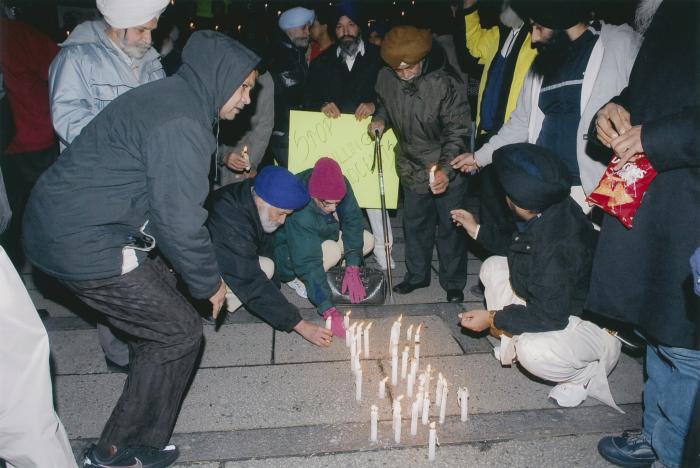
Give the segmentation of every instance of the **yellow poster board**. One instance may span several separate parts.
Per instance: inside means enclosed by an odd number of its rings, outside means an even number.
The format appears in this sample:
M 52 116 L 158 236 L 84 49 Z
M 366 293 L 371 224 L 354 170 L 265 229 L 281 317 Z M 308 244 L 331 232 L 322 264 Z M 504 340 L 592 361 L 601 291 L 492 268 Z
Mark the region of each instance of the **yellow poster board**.
M 339 163 L 345 176 L 349 180 L 360 207 L 367 208 L 381 208 L 378 172 L 377 168 L 372 172 L 374 157 L 374 139 L 368 135 L 367 130 L 370 118 L 358 122 L 353 115 L 345 114 L 335 119 L 328 118 L 321 112 L 291 111 L 290 116 L 289 149 L 288 169 L 295 174 L 312 167 L 319 158 L 326 156 L 333 158 Z M 386 204 L 386 208 L 393 209 L 397 207 L 399 180 L 395 167 L 395 154 L 396 138 L 391 130 L 382 135 L 381 146 Z

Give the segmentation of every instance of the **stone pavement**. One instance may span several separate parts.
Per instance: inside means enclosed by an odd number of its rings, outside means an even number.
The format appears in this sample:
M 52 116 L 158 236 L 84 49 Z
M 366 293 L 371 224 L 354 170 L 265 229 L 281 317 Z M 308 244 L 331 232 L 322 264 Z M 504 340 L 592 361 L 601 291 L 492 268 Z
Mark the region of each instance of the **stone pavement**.
M 432 286 L 398 298 L 395 305 L 351 308 L 353 320 L 372 321 L 370 359 L 363 359 L 363 401 L 355 401 L 354 380 L 344 342 L 337 339 L 328 351 L 315 348 L 297 335 L 277 332 L 243 309 L 229 315 L 218 330 L 205 324 L 206 342 L 199 368 L 182 408 L 172 441 L 181 448 L 180 466 L 222 467 L 431 466 L 516 466 L 520 467 L 607 466 L 597 454 L 596 444 L 601 435 L 640 427 L 642 370 L 638 359 L 624 355 L 610 378 L 614 398 L 627 414 L 621 414 L 591 398 L 578 408 L 560 409 L 546 399 L 550 386 L 525 375 L 517 367 L 503 368 L 494 360 L 490 340 L 462 332 L 456 316 L 459 310 L 484 307 L 468 289 L 477 283 L 480 261 L 470 254 L 466 301 L 462 306 L 446 303 L 444 293 L 438 285 L 435 260 Z M 23 276 L 37 309 L 42 309 L 51 341 L 57 408 L 77 455 L 99 435 L 121 390 L 125 376 L 107 371 L 89 312 L 68 298 L 39 292 L 28 269 Z M 394 443 L 391 427 L 391 401 L 405 390 L 401 380 L 398 388 L 387 387 L 387 399 L 377 400 L 377 383 L 390 374 L 389 329 L 397 315 L 404 314 L 400 352 L 404 346 L 406 326 L 423 323 L 420 367 L 430 364 L 450 382 L 446 423 L 438 426 L 439 446 L 435 463 L 427 462 L 427 428 L 420 424 L 417 437 L 409 436 L 410 406 L 403 403 L 403 431 L 401 444 Z M 403 236 L 398 218 L 394 218 L 396 275 L 399 282 L 405 271 Z M 460 422 L 455 387 L 469 386 L 470 421 Z M 370 405 L 374 403 L 380 407 L 379 443 L 369 442 Z M 283 286 L 285 294 L 302 308 L 303 317 L 321 322 L 308 303 Z M 437 420 L 437 410 L 431 407 L 431 420 Z

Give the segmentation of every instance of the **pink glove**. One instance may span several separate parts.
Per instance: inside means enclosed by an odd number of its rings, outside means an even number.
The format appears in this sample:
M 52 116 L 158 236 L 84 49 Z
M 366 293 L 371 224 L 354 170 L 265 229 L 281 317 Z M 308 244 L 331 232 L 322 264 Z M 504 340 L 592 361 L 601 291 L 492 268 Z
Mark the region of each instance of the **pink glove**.
M 326 319 L 330 316 L 331 318 L 331 332 L 336 336 L 340 338 L 344 338 L 346 334 L 344 323 L 344 317 L 339 313 L 335 307 L 331 307 L 323 313 L 323 318 Z
M 345 274 L 343 279 L 341 292 L 345 294 L 348 290 L 351 303 L 360 303 L 366 296 L 366 292 L 360 278 L 359 266 L 348 266 L 345 270 Z

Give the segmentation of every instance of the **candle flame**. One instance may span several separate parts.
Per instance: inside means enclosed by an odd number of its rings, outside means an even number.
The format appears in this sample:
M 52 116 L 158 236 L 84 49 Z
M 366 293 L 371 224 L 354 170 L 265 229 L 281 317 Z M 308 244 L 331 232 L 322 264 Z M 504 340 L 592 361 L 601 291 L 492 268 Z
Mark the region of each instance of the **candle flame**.
M 409 346 L 405 346 L 404 350 L 403 352 L 408 354 L 409 348 Z
M 385 383 L 387 382 L 389 377 L 385 377 L 385 378 L 380 381 L 384 383 Z
M 431 422 L 430 425 L 430 429 L 433 430 L 435 429 L 435 422 Z
M 401 323 L 403 316 L 401 313 L 399 317 L 397 320 L 397 322 Z
M 373 322 L 371 322 L 366 326 L 365 331 L 365 332 L 369 331 L 370 327 L 371 328 L 373 324 Z
M 349 317 L 351 315 L 352 311 L 350 310 L 347 311 L 349 312 L 346 312 L 345 316 Z
M 402 395 L 399 395 L 396 399 L 395 401 L 398 402 L 400 402 L 404 397 L 403 393 Z

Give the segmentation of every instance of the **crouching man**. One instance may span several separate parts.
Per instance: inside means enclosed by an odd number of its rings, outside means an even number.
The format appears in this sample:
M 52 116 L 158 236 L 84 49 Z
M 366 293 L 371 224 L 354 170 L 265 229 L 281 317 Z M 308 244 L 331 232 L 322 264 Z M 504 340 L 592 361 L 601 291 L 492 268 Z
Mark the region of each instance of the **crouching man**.
M 363 230 L 364 219 L 350 185 L 337 162 L 330 158 L 325 157 L 318 160 L 314 167 L 297 175 L 303 185 L 307 187 L 312 200 L 306 207 L 293 215 L 275 235 L 275 263 L 281 280 L 285 282 L 301 296 L 309 299 L 324 318 L 331 317 L 332 331 L 334 336 L 345 337 L 343 318 L 334 306 L 330 289 L 326 277 L 326 271 L 340 262 L 344 257 L 346 265 L 342 288 L 343 292 L 348 292 L 353 304 L 362 301 L 367 295 L 360 278 L 359 266 L 364 258 L 373 248 L 373 235 Z
M 496 173 L 505 191 L 507 204 L 520 220 L 505 256 L 492 256 L 481 267 L 480 278 L 484 285 L 487 310 L 474 310 L 460 314 L 461 326 L 477 332 L 490 329 L 492 336 L 501 337 L 501 345 L 496 354 L 505 366 L 517 361 L 531 374 L 557 384 L 548 395 L 562 407 L 579 406 L 589 395 L 620 411 L 610 392 L 607 377 L 617 363 L 620 353 L 620 342 L 605 330 L 580 318 L 588 290 L 596 233 L 579 206 L 569 195 L 570 182 L 566 167 L 559 158 L 547 149 L 531 144 L 524 143 L 504 146 L 496 152 L 494 160 Z M 453 210 L 453 220 L 463 227 L 472 238 L 477 238 L 480 228 L 471 214 L 463 210 Z
M 267 166 L 254 179 L 223 187 L 214 193 L 212 208 L 207 224 L 215 250 L 222 277 L 228 287 L 226 298 L 227 308 L 231 313 L 244 304 L 276 329 L 289 332 L 293 330 L 315 345 L 325 347 L 329 346 L 332 340 L 331 331 L 302 319 L 297 308 L 289 303 L 271 279 L 274 272 L 274 262 L 269 258 L 262 255 L 269 235 L 285 223 L 286 217 L 306 206 L 310 200 L 306 187 L 289 171 L 281 167 Z

